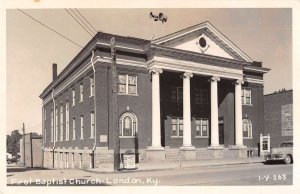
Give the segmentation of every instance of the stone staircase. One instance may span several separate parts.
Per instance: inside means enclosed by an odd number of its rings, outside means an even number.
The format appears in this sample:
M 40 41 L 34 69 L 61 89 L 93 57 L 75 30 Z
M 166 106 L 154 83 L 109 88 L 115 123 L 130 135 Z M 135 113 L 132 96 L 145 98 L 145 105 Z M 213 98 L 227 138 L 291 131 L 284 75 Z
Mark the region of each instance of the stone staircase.
M 165 156 L 166 160 L 171 161 L 178 161 L 179 159 L 179 150 L 177 149 L 168 148 L 170 149 L 166 149 L 165 152 Z

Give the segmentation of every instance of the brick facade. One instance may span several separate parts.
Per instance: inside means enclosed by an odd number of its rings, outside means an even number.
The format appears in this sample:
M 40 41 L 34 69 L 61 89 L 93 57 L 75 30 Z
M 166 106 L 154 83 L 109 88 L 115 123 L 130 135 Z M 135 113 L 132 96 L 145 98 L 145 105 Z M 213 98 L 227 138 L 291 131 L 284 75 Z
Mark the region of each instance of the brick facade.
M 115 37 L 117 45 L 117 57 L 116 66 L 118 75 L 136 76 L 136 87 L 137 93 L 132 95 L 124 94 L 117 94 L 117 120 L 125 113 L 136 115 L 136 135 L 131 137 L 119 137 L 120 151 L 124 153 L 129 150 L 138 155 L 138 162 L 147 161 L 147 156 L 152 154 L 146 151 L 152 144 L 152 92 L 152 78 L 148 71 L 148 64 L 155 56 L 164 57 L 171 60 L 183 60 L 214 66 L 213 68 L 236 70 L 242 73 L 238 76 L 243 76 L 248 79 L 255 79 L 257 83 L 246 81 L 241 88 L 251 90 L 251 105 L 242 105 L 242 117 L 252 121 L 252 137 L 243 139 L 244 145 L 255 150 L 259 141 L 259 135 L 263 129 L 263 73 L 257 70 L 268 71 L 255 62 L 255 69 L 248 70 L 242 68 L 253 65 L 252 63 L 233 59 L 231 60 L 216 57 L 214 61 L 205 61 L 210 59 L 202 59 L 203 55 L 195 56 L 188 58 L 188 54 L 182 55 L 177 54 L 186 51 L 174 50 L 168 53 L 162 48 L 151 48 L 151 41 L 102 33 L 98 33 L 49 86 L 42 93 L 44 116 L 43 130 L 45 139 L 44 146 L 44 166 L 51 168 L 80 168 L 100 167 L 104 165 L 113 165 L 115 144 L 114 139 L 112 97 L 112 69 L 110 59 L 104 57 L 110 57 L 110 47 L 96 43 L 103 40 L 109 42 L 111 38 Z M 224 158 L 229 157 L 240 157 L 246 152 L 229 150 L 235 145 L 235 84 L 236 78 L 221 78 L 218 85 L 218 113 L 219 121 L 224 128 L 224 132 L 222 145 L 225 149 L 216 152 L 205 149 L 211 145 L 210 126 L 208 137 L 196 137 L 196 119 L 206 118 L 210 124 L 210 90 L 209 75 L 200 75 L 194 74 L 190 84 L 191 98 L 191 142 L 197 151 L 183 156 L 187 158 L 191 156 L 201 159 L 216 157 Z M 173 158 L 183 143 L 183 137 L 172 137 L 172 118 L 183 118 L 183 102 L 179 101 L 171 101 L 172 87 L 182 88 L 183 81 L 182 76 L 183 72 L 165 69 L 160 76 L 160 85 L 161 143 L 165 150 L 163 158 Z M 51 118 L 51 112 L 58 108 L 58 124 L 52 126 L 57 128 L 58 137 L 57 142 L 51 141 L 51 125 L 56 117 Z M 91 61 L 92 54 L 91 49 L 95 52 L 94 62 L 95 72 L 95 96 L 90 96 L 90 78 L 94 76 L 93 67 Z M 195 90 L 206 91 L 207 98 L 205 103 L 195 103 Z M 66 105 L 69 101 L 69 140 L 66 140 Z M 91 136 L 91 111 L 96 115 L 95 121 L 96 125 L 95 138 Z M 83 101 L 80 102 L 80 85 L 83 85 Z M 60 112 L 62 106 L 63 116 L 63 129 L 61 129 Z M 83 120 L 83 138 L 80 138 L 81 126 L 81 116 Z M 75 139 L 73 139 L 73 118 L 75 118 Z M 73 98 L 72 93 L 75 89 L 76 103 L 72 105 Z M 61 140 L 61 130 L 63 130 L 63 137 Z
M 282 107 L 288 105 L 292 106 L 293 104 L 293 90 L 287 90 L 289 91 L 284 91 L 276 93 L 270 94 L 264 96 L 264 117 L 265 133 L 264 135 L 270 134 L 270 137 L 271 147 L 278 147 L 282 142 L 287 141 L 293 141 L 293 135 L 283 136 L 282 134 L 283 128 L 282 121 L 283 123 L 282 116 Z M 288 111 L 292 116 L 293 110 L 293 109 L 289 109 Z

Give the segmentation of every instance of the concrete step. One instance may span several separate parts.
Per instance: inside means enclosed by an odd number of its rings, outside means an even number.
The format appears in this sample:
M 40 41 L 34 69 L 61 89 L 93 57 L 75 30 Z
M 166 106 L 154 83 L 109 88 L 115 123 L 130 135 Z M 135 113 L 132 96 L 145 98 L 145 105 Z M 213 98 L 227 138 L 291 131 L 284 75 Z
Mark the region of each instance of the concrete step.
M 166 149 L 165 154 L 166 161 L 167 160 L 178 160 L 179 156 L 179 154 L 178 149 Z

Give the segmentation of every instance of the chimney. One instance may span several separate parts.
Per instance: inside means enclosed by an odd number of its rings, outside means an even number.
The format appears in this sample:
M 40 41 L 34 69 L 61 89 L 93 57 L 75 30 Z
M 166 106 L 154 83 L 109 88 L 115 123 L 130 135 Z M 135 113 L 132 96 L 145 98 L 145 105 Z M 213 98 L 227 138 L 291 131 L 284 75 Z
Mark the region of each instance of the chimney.
M 53 81 L 55 81 L 57 77 L 57 64 L 55 63 L 54 62 L 52 66 L 53 76 Z

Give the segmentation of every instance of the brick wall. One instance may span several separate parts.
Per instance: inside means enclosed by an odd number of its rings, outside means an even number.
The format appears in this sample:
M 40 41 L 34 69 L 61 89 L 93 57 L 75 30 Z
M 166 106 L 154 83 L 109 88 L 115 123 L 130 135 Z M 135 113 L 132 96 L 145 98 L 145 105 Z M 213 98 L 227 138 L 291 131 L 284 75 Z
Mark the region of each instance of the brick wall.
M 283 105 L 293 104 L 293 92 L 294 91 L 291 90 L 287 91 L 274 94 L 269 94 L 264 96 L 264 120 L 265 130 L 264 135 L 270 134 L 271 138 L 271 147 L 278 147 L 281 142 L 285 141 L 289 141 L 293 140 L 293 136 L 282 136 L 282 122 L 281 109 Z
M 262 134 L 264 129 L 263 122 L 264 115 L 263 106 L 263 87 L 261 84 L 247 83 L 248 84 L 244 84 L 242 88 L 245 89 L 250 89 L 251 91 L 251 105 L 243 105 L 242 110 L 243 108 L 243 119 L 248 119 L 251 121 L 252 125 L 252 138 L 248 139 L 244 137 L 244 145 L 251 147 L 258 147 L 259 139 L 261 132 Z

